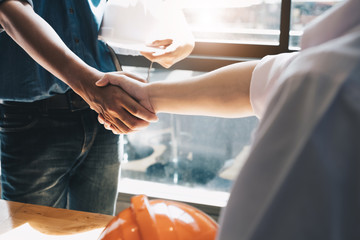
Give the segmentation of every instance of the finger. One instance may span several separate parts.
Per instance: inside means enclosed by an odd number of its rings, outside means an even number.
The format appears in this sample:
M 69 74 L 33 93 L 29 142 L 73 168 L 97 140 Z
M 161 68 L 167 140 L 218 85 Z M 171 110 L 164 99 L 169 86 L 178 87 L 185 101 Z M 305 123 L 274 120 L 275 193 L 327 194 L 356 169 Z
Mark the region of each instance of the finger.
M 103 87 L 109 84 L 109 83 L 106 73 L 102 78 L 95 83 L 97 85 L 95 86 Z
M 111 131 L 114 132 L 112 133 L 117 135 L 122 134 L 126 134 L 132 132 L 137 132 L 137 130 L 133 130 L 126 132 L 122 132 L 118 130 L 113 126 L 111 127 Z
M 155 52 L 151 55 L 154 57 L 172 57 L 170 56 L 174 53 L 175 49 L 166 49 L 166 50 L 159 52 L 161 51 L 157 52 Z
M 133 115 L 124 109 L 121 111 L 117 112 L 117 117 L 112 125 L 122 132 L 127 133 L 143 129 L 149 126 L 150 123 L 148 122 L 133 116 Z
M 155 56 L 168 55 L 174 53 L 179 47 L 179 45 L 175 44 L 171 44 L 173 45 L 170 45 L 165 49 L 161 51 L 154 52 L 152 55 Z
M 104 127 L 108 130 L 114 130 L 120 133 L 127 133 L 142 129 L 146 127 L 150 124 L 148 121 L 145 121 L 136 117 L 128 112 L 124 107 L 124 106 L 119 107 L 121 108 L 112 109 L 108 109 L 103 115 L 104 119 Z M 126 97 L 125 99 L 121 100 L 122 101 L 126 101 Z
M 103 112 L 101 115 L 103 119 L 103 124 L 105 129 L 114 131 L 112 130 L 114 129 L 119 132 L 121 132 L 121 130 L 117 127 L 120 125 L 115 118 L 106 112 Z M 126 126 L 122 128 L 126 129 Z M 121 125 L 120 128 L 122 127 Z M 117 122 L 117 126 L 116 124 Z
M 108 130 L 111 130 L 111 125 L 113 125 L 109 122 L 105 121 L 104 123 L 104 127 Z
M 147 109 L 128 95 L 125 91 L 120 88 L 112 86 L 110 86 L 106 89 L 107 91 L 106 100 L 106 104 L 99 103 L 99 108 L 102 108 L 103 104 L 106 108 L 103 112 L 103 117 L 121 132 L 125 132 L 124 133 L 143 128 L 149 125 L 149 122 L 153 122 L 158 120 L 157 116 L 151 111 Z
M 102 116 L 103 120 L 102 118 L 102 123 L 105 129 L 110 130 L 110 126 L 113 125 L 110 123 L 115 121 L 109 116 L 110 115 L 104 114 L 104 116 Z M 99 121 L 99 116 L 98 119 Z
M 104 77 L 97 82 L 96 81 L 96 85 L 101 84 L 99 85 L 106 86 L 103 84 L 110 84 L 122 87 L 122 84 L 124 80 L 129 80 L 127 81 L 135 80 L 146 83 L 146 80 L 140 76 L 131 73 L 125 72 L 114 72 L 112 73 L 108 73 L 104 75 Z
M 105 122 L 105 121 L 104 117 L 100 114 L 98 116 L 98 120 L 100 124 L 104 124 Z
M 112 130 L 113 134 L 118 135 L 123 134 L 115 130 Z
M 132 131 L 124 132 L 122 130 L 118 130 L 120 129 L 116 126 L 112 124 L 108 127 L 108 130 L 112 131 L 113 133 L 117 135 L 119 134 L 131 132 Z
M 158 47 L 171 45 L 173 42 L 173 40 L 171 39 L 162 39 L 160 40 L 156 40 L 152 42 L 147 44 L 147 46 L 152 47 Z
M 104 128 L 113 132 L 113 134 L 117 134 L 116 135 L 123 133 L 122 132 L 121 133 L 119 129 L 112 124 L 111 123 L 104 120 L 103 121 Z
M 130 78 L 138 81 L 143 82 L 145 83 L 146 81 L 147 80 L 142 77 L 138 75 L 132 73 L 126 72 L 121 72 L 122 75 L 124 75 Z M 113 73 L 109 75 L 113 75 L 117 76 L 118 73 L 121 73 L 119 72 L 115 72 L 117 73 Z
M 114 132 L 112 133 L 116 135 L 123 134 L 125 133 L 121 131 L 116 128 L 112 125 L 111 126 L 111 131 Z
M 126 110 L 128 112 L 133 116 L 147 122 L 157 122 L 158 120 L 158 118 L 155 113 L 152 112 L 143 106 L 133 99 L 131 98 L 127 98 L 125 99 L 124 100 L 124 107 Z
M 141 52 L 141 54 L 149 60 L 153 62 L 157 62 L 158 63 L 162 66 L 166 68 L 168 68 L 173 65 L 173 61 L 168 61 L 171 59 L 173 59 L 172 54 L 174 53 L 163 52 L 165 53 L 158 53 L 161 55 L 156 55 L 155 53 L 151 53 Z

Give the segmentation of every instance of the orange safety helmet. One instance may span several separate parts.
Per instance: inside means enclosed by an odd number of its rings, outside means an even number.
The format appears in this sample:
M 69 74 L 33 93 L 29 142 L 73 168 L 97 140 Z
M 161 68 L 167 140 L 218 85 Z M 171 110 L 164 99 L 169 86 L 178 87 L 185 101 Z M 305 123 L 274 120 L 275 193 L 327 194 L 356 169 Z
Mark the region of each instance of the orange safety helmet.
M 124 210 L 111 220 L 102 233 L 98 240 L 213 240 L 216 236 L 218 226 L 216 222 L 203 212 L 195 208 L 185 204 L 172 201 L 160 200 L 148 200 L 145 195 L 140 195 L 131 198 L 131 207 Z

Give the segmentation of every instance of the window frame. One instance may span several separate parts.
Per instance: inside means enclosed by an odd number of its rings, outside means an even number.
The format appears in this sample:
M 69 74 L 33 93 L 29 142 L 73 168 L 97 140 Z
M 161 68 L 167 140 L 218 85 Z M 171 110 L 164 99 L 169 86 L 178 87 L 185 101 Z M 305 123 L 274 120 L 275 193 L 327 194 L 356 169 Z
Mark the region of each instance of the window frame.
M 280 29 L 279 44 L 277 45 L 253 44 L 230 43 L 197 41 L 193 51 L 187 58 L 173 65 L 170 69 L 177 69 L 207 72 L 233 63 L 251 60 L 260 59 L 265 56 L 294 51 L 289 49 L 289 39 L 291 15 L 291 0 L 282 0 L 281 3 Z M 122 65 L 144 67 L 148 67 L 150 63 L 148 60 L 141 56 L 131 56 L 117 55 Z M 153 67 L 157 68 L 161 68 L 160 64 L 154 63 Z
M 260 59 L 267 55 L 277 54 L 287 52 L 292 52 L 295 50 L 290 50 L 289 45 L 291 13 L 291 0 L 282 0 L 281 3 L 280 28 L 279 45 L 253 44 L 232 43 L 220 42 L 213 42 L 197 41 L 192 54 L 185 59 L 173 65 L 169 70 L 187 70 L 204 72 L 211 71 L 224 66 L 235 63 L 244 61 Z M 150 64 L 149 60 L 141 56 L 118 55 L 117 57 L 122 65 L 127 66 L 143 67 L 148 68 Z M 217 221 L 222 207 L 213 205 L 190 202 L 185 202 L 203 211 L 210 216 Z M 119 190 L 118 195 L 118 212 L 122 210 L 120 206 L 124 205 L 126 206 L 132 196 L 137 194 Z M 157 68 L 164 68 L 156 63 L 151 66 Z M 153 198 L 153 196 L 148 197 Z

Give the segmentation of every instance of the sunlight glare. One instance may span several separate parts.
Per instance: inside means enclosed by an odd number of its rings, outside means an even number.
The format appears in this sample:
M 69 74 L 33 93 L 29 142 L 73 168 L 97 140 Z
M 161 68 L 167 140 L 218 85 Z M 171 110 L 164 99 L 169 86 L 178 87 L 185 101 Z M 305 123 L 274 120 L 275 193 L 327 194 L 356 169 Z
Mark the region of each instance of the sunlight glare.
M 26 223 L 12 230 L 0 235 L 0 240 L 17 240 L 21 239 L 32 240 L 83 240 L 97 240 L 104 228 L 100 228 L 76 234 L 66 235 L 50 235 L 42 233 L 35 229 L 28 223 Z

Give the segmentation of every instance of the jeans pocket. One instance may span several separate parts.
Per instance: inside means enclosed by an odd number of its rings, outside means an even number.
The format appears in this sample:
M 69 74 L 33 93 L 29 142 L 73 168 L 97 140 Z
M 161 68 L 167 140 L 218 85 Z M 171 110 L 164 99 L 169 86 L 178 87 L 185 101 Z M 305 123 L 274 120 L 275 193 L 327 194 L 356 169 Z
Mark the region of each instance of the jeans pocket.
M 32 114 L 26 113 L 6 113 L 2 112 L 0 115 L 0 132 L 19 132 L 27 130 L 33 128 L 39 120 L 39 118 Z

